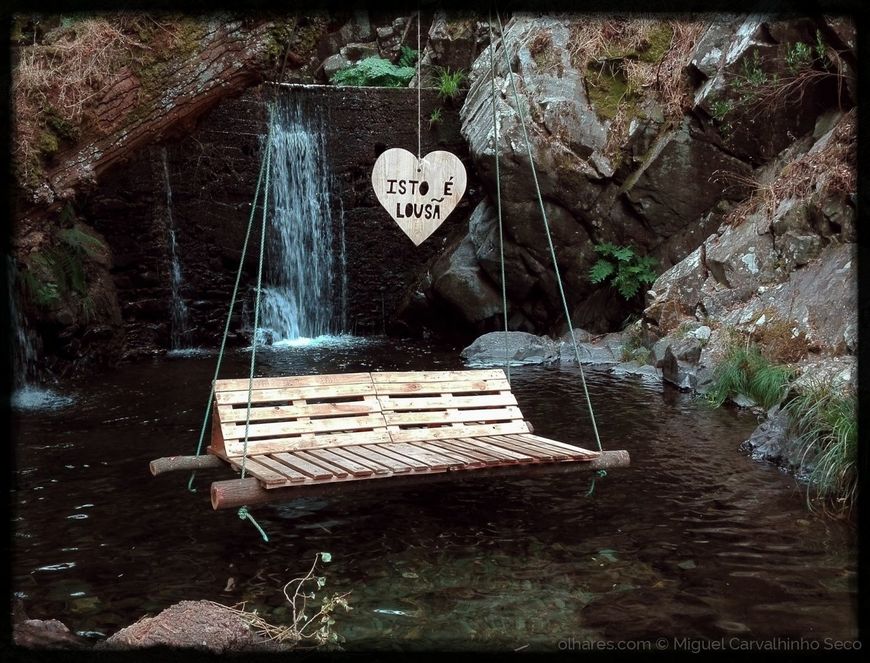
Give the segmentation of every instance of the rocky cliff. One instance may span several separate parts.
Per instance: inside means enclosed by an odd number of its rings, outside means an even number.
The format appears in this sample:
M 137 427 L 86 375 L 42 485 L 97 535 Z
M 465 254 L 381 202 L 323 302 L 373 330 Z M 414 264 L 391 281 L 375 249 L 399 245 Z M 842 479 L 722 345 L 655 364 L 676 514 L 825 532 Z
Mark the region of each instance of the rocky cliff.
M 479 332 L 499 328 L 501 312 L 495 162 L 499 157 L 510 328 L 548 334 L 565 329 L 519 115 L 527 121 L 532 153 L 575 325 L 600 333 L 619 328 L 629 314 L 642 308 L 642 295 L 628 302 L 607 285 L 594 285 L 587 274 L 597 257 L 593 247 L 609 242 L 655 258 L 660 270 L 692 271 L 683 260 L 712 269 L 713 282 L 726 289 L 743 288 L 735 297 L 745 302 L 752 285 L 739 275 L 772 275 L 782 284 L 793 270 L 824 254 L 837 254 L 845 267 L 847 250 L 827 245 L 854 241 L 853 202 L 848 197 L 849 184 L 840 187 L 839 198 L 820 203 L 808 217 L 798 208 L 787 214 L 787 195 L 777 194 L 785 206 L 768 214 L 757 233 L 755 222 L 741 223 L 784 166 L 821 139 L 854 103 L 855 29 L 845 21 L 748 16 L 717 16 L 691 21 L 516 15 L 505 25 L 503 38 L 482 52 L 472 67 L 470 89 L 462 109 L 463 131 L 487 196 L 472 214 L 467 232 L 446 255 L 430 265 L 417 287 L 417 299 L 446 307 Z M 719 315 L 730 295 L 718 294 L 707 315 Z M 752 243 L 760 243 L 752 263 L 740 262 Z M 519 109 L 511 93 L 509 65 L 519 92 Z M 493 100 L 490 57 L 494 57 L 495 95 Z M 494 141 L 492 103 L 498 128 L 498 146 Z M 653 311 L 673 305 L 663 300 L 653 304 Z M 794 293 L 774 293 L 778 301 Z

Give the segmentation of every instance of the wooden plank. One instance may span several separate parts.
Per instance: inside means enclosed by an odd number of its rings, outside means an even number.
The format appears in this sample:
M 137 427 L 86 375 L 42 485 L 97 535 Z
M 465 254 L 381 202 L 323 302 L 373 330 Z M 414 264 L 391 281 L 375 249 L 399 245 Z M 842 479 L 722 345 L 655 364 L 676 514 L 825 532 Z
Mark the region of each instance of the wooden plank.
M 408 466 L 415 472 L 426 471 L 430 469 L 430 466 L 423 462 L 412 457 L 401 454 L 396 451 L 385 446 L 377 443 L 377 445 L 366 445 L 367 448 L 377 452 L 379 454 L 393 459 L 398 462 Z
M 319 457 L 308 451 L 295 451 L 293 455 L 314 464 L 321 466 L 325 469 L 329 470 L 333 474 L 335 478 L 342 479 L 348 476 L 348 471 L 341 467 L 327 461 Z
M 282 389 L 312 386 L 325 386 L 343 384 L 372 384 L 370 373 L 346 373 L 344 374 L 329 374 L 298 376 L 270 377 L 256 377 L 253 381 L 253 389 Z M 242 391 L 246 393 L 249 387 L 249 381 L 246 377 L 239 379 L 220 379 L 215 382 L 215 392 Z
M 329 452 L 347 460 L 359 466 L 370 469 L 377 475 L 387 474 L 391 471 L 382 464 L 375 462 L 371 459 L 359 456 L 349 451 L 352 447 L 330 449 Z
M 390 438 L 394 442 L 403 442 L 424 441 L 430 439 L 440 439 L 473 437 L 514 433 L 522 433 L 529 432 L 524 420 L 515 420 L 506 423 L 484 424 L 469 424 L 459 428 L 450 427 L 409 429 L 389 431 Z
M 253 424 L 249 426 L 249 439 L 254 438 L 273 437 L 309 433 L 319 433 L 373 429 L 383 427 L 384 423 L 383 416 L 379 413 L 362 416 L 338 417 L 323 419 L 315 419 L 308 421 L 280 421 L 267 423 Z M 222 424 L 221 428 L 225 442 L 234 439 L 243 439 L 245 435 L 246 424 L 227 423 Z
M 503 436 L 488 436 L 487 438 L 492 444 L 529 455 L 538 460 L 551 461 L 556 460 L 551 451 L 543 450 L 533 446 L 515 441 Z
M 290 483 L 300 483 L 305 481 L 310 478 L 306 475 L 266 455 L 258 455 L 255 460 L 261 464 L 268 467 L 278 473 L 285 476 Z
M 474 369 L 472 370 L 444 371 L 401 371 L 397 372 L 379 371 L 371 372 L 371 379 L 377 385 L 390 383 L 411 382 L 449 382 L 459 380 L 506 380 L 506 375 L 502 369 Z
M 568 459 L 573 457 L 560 448 L 550 446 L 546 446 L 540 443 L 520 438 L 515 435 L 506 435 L 504 436 L 496 436 L 496 439 L 506 440 L 518 445 L 522 448 L 526 449 L 539 451 L 548 455 L 554 460 L 559 461 Z
M 502 449 L 496 450 L 496 447 L 483 448 L 483 445 L 476 444 L 472 441 L 476 438 L 457 438 L 459 439 L 447 440 L 443 443 L 449 444 L 463 453 L 471 455 L 482 460 L 488 465 L 503 465 L 506 463 L 517 463 L 520 459 L 515 454 L 507 453 Z
M 444 424 L 454 422 L 458 423 L 471 422 L 500 422 L 514 420 L 522 420 L 523 416 L 518 407 L 505 407 L 503 408 L 479 409 L 471 410 L 408 412 L 384 412 L 383 415 L 387 426 L 397 426 L 412 424 Z M 226 430 L 223 436 L 227 437 Z
M 385 430 L 360 431 L 344 433 L 322 434 L 305 434 L 299 436 L 248 440 L 248 454 L 272 453 L 321 448 L 329 448 L 360 444 L 371 444 L 388 443 L 392 441 L 389 433 Z M 241 455 L 243 451 L 243 440 L 231 440 L 225 444 L 226 453 L 230 455 Z
M 318 449 L 307 452 L 315 457 L 325 461 L 332 465 L 347 471 L 357 477 L 364 477 L 371 476 L 374 472 L 373 470 L 356 461 L 345 458 L 331 450 L 325 449 Z
M 562 446 L 550 445 L 543 442 L 522 437 L 518 435 L 508 435 L 507 438 L 519 444 L 539 449 L 552 454 L 556 460 L 573 459 L 581 459 L 586 458 L 587 454 L 586 450 L 575 448 L 564 449 Z
M 449 407 L 462 408 L 477 408 L 507 406 L 516 406 L 517 402 L 513 394 L 494 394 L 463 396 L 451 395 L 447 397 L 438 396 L 401 398 L 384 396 L 379 396 L 380 406 L 385 411 L 421 410 L 432 409 L 445 409 Z
M 600 452 L 579 447 L 558 441 L 532 434 L 520 434 L 518 437 L 541 444 L 558 447 L 570 453 L 585 455 L 597 456 Z
M 276 402 L 287 403 L 302 399 L 308 400 L 371 395 L 375 395 L 375 388 L 373 384 L 351 384 L 349 385 L 317 386 L 307 386 L 295 388 L 279 388 L 257 389 L 252 392 L 251 397 L 253 403 Z M 215 397 L 218 404 L 246 404 L 248 400 L 248 391 L 236 391 L 216 392 Z
M 417 473 L 406 475 L 390 475 L 385 477 L 359 481 L 330 481 L 301 484 L 267 490 L 254 478 L 238 479 L 212 482 L 210 494 L 213 510 L 237 508 L 243 505 L 251 506 L 292 500 L 304 496 L 317 496 L 345 494 L 367 491 L 376 491 L 383 496 L 383 488 L 406 488 L 415 489 L 431 483 L 453 481 L 487 481 L 517 477 L 527 478 L 544 476 L 553 477 L 567 474 L 588 476 L 589 471 L 629 466 L 630 460 L 628 451 L 605 451 L 598 457 L 588 462 L 543 463 L 521 464 L 481 468 L 471 471 Z
M 436 452 L 427 450 L 420 447 L 405 443 L 391 443 L 387 448 L 426 464 L 432 470 L 446 470 L 449 466 L 457 464 L 455 460 L 437 454 Z
M 355 446 L 348 446 L 339 448 L 342 452 L 354 454 L 353 455 L 384 466 L 394 473 L 398 474 L 410 472 L 415 468 L 403 460 L 399 460 L 382 452 L 375 451 L 376 447 L 372 445 L 357 445 Z
M 506 380 L 459 380 L 447 382 L 405 382 L 376 384 L 374 388 L 379 396 L 411 393 L 439 395 L 446 390 L 453 393 L 482 392 L 498 392 L 510 389 L 510 385 Z
M 289 481 L 287 476 L 274 470 L 268 466 L 259 462 L 256 458 L 248 457 L 244 462 L 246 474 L 253 476 L 267 485 L 286 485 Z M 229 460 L 240 471 L 242 467 L 242 457 L 234 457 Z
M 508 449 L 495 443 L 491 438 L 484 436 L 482 437 L 466 438 L 462 438 L 462 441 L 471 444 L 476 448 L 486 451 L 490 451 L 495 454 L 500 454 L 521 462 L 532 462 L 536 458 L 523 452 L 519 452 L 513 449 Z
M 490 456 L 485 456 L 481 454 L 459 449 L 455 446 L 448 443 L 453 440 L 435 440 L 426 442 L 426 447 L 455 458 L 461 461 L 465 466 L 472 467 L 482 467 L 488 465 L 497 464 L 501 461 Z
M 358 414 L 378 413 L 381 409 L 379 404 L 361 400 L 352 402 L 270 406 L 255 406 L 251 408 L 250 421 L 258 421 L 280 419 L 293 419 L 303 417 L 320 417 L 343 416 Z M 234 407 L 230 405 L 218 405 L 218 413 L 222 423 L 243 422 L 247 419 L 247 406 Z
M 275 459 L 315 480 L 324 480 L 332 478 L 334 476 L 332 472 L 314 463 L 308 461 L 293 454 L 284 452 L 272 454 Z

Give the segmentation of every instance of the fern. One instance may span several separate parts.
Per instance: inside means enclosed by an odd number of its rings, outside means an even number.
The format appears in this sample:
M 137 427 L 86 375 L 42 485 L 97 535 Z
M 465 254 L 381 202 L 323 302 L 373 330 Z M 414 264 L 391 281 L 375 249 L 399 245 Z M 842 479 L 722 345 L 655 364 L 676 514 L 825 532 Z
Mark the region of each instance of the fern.
M 600 283 L 609 278 L 612 286 L 617 290 L 624 299 L 629 300 L 637 295 L 642 285 L 653 283 L 656 278 L 655 267 L 657 262 L 654 258 L 646 256 L 637 256 L 633 248 L 629 246 L 618 246 L 608 242 L 594 245 L 594 249 L 602 258 L 597 261 L 589 271 L 589 279 L 594 284 Z
M 611 262 L 602 259 L 596 262 L 590 270 L 589 275 L 590 281 L 594 284 L 600 283 L 615 272 L 615 267 Z
M 354 86 L 407 87 L 416 72 L 414 66 L 398 66 L 383 58 L 373 56 L 364 59 L 352 66 L 338 71 L 333 75 L 331 82 L 338 85 Z
M 397 63 L 399 67 L 413 67 L 416 65 L 419 54 L 419 52 L 405 45 L 401 45 L 400 54 Z
M 106 250 L 105 244 L 97 237 L 87 232 L 79 227 L 76 226 L 59 231 L 58 236 L 61 241 L 76 252 L 82 252 L 93 258 L 100 257 Z

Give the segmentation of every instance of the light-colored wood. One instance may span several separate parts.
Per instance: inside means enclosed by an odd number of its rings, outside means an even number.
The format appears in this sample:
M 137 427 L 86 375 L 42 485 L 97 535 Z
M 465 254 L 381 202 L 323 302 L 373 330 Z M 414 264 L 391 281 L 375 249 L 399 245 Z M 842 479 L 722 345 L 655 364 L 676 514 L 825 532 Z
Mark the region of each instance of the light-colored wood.
M 390 433 L 391 439 L 396 442 L 405 442 L 424 441 L 428 439 L 442 439 L 472 437 L 503 434 L 527 432 L 527 428 L 523 420 L 515 420 L 510 422 L 490 424 L 468 424 L 458 428 L 448 426 L 397 430 Z
M 388 475 L 380 482 L 377 477 L 359 481 L 326 481 L 267 489 L 255 478 L 237 479 L 212 482 L 211 487 L 211 504 L 214 509 L 234 509 L 244 505 L 251 507 L 268 503 L 289 501 L 302 497 L 353 493 L 368 490 L 377 490 L 386 486 L 399 488 L 406 487 L 416 488 L 435 482 L 463 480 L 469 481 L 518 477 L 532 477 L 582 473 L 603 469 L 626 467 L 631 463 L 627 450 L 605 451 L 596 458 L 583 462 L 543 463 L 523 463 L 506 466 L 478 468 L 468 471 L 418 472 L 400 475 Z
M 272 403 L 285 404 L 302 399 L 308 400 L 341 397 L 363 396 L 375 393 L 373 384 L 340 384 L 331 386 L 308 386 L 284 388 L 255 389 L 251 395 L 252 403 Z M 248 391 L 234 391 L 216 392 L 215 396 L 217 404 L 248 404 Z
M 332 374 L 297 376 L 253 378 L 253 390 L 277 388 L 291 388 L 307 386 L 324 386 L 342 384 L 371 384 L 371 378 L 369 373 L 347 373 L 343 374 Z M 215 392 L 243 391 L 247 394 L 249 379 L 220 379 L 215 382 Z
M 371 181 L 377 199 L 405 234 L 418 246 L 434 232 L 454 209 L 464 195 L 467 177 L 464 165 L 454 154 L 441 150 L 430 152 L 420 160 L 412 153 L 401 148 L 394 148 L 385 151 L 379 155 L 372 170 Z
M 249 440 L 253 438 L 272 437 L 309 433 L 344 432 L 359 430 L 371 430 L 384 427 L 384 416 L 380 413 L 372 413 L 364 416 L 336 417 L 310 420 L 308 421 L 298 420 L 246 425 L 231 423 L 222 425 L 222 431 L 225 441 L 236 439 L 243 439 L 247 427 Z
M 452 455 L 456 457 L 463 458 L 468 466 L 482 466 L 500 464 L 501 460 L 480 452 L 464 448 L 456 444 L 454 439 L 448 439 L 446 440 L 435 440 L 427 442 L 427 446 L 431 447 L 438 451 Z
M 250 417 L 251 422 L 259 421 L 311 417 L 327 417 L 374 413 L 381 412 L 378 402 L 356 401 L 336 403 L 322 403 L 274 406 L 256 406 L 251 408 Z M 247 416 L 247 408 L 227 405 L 220 405 L 217 410 L 222 423 L 240 422 L 245 423 Z
M 494 453 L 501 454 L 518 461 L 525 462 L 535 462 L 535 458 L 523 452 L 519 452 L 513 449 L 509 449 L 496 443 L 493 439 L 486 436 L 478 437 L 464 440 L 485 451 L 490 450 Z
M 388 446 L 379 444 L 367 446 L 381 455 L 387 456 L 399 462 L 408 466 L 415 472 L 426 471 L 430 469 L 427 464 L 414 458 L 401 454 Z
M 379 397 L 380 404 L 385 411 L 398 412 L 408 410 L 441 410 L 449 407 L 466 408 L 476 408 L 510 406 L 517 406 L 517 400 L 512 394 L 505 395 L 500 393 L 493 394 L 462 396 L 455 395 L 443 396 L 413 397 L 389 397 L 385 396 Z
M 345 433 L 317 434 L 310 433 L 305 435 L 248 440 L 248 454 L 272 453 L 297 449 L 303 450 L 307 449 L 328 448 L 360 444 L 374 444 L 391 442 L 391 437 L 385 428 L 381 430 L 361 431 Z M 229 440 L 224 446 L 228 455 L 241 455 L 244 449 L 243 440 Z
M 313 456 L 327 462 L 331 465 L 340 468 L 357 477 L 363 477 L 373 475 L 373 470 L 356 461 L 348 459 L 338 454 L 335 450 L 323 449 L 317 449 L 308 452 Z
M 355 447 L 341 447 L 328 450 L 333 454 L 339 456 L 356 465 L 370 470 L 376 474 L 386 474 L 391 471 L 381 463 L 375 462 L 370 458 L 366 457 L 361 457 L 352 451 L 359 448 L 359 444 Z
M 300 483 L 305 481 L 310 478 L 305 474 L 267 455 L 258 455 L 253 458 L 260 464 L 265 466 L 288 479 L 290 483 Z
M 351 446 L 340 447 L 341 451 L 352 454 L 368 461 L 382 465 L 394 473 L 400 474 L 411 472 L 414 468 L 404 460 L 399 460 L 386 454 L 376 451 L 374 445 L 355 445 Z
M 500 408 L 461 410 L 450 408 L 443 411 L 403 412 L 385 412 L 383 416 L 388 426 L 395 426 L 429 424 L 465 423 L 470 422 L 501 422 L 515 420 L 522 420 L 523 415 L 518 408 L 513 407 Z
M 472 392 L 500 392 L 510 387 L 506 379 L 494 379 L 492 380 L 459 380 L 440 382 L 427 382 L 413 381 L 382 383 L 374 385 L 376 392 L 379 396 L 394 396 L 406 394 L 429 395 L 438 396 L 444 392 L 458 394 Z
M 576 453 L 597 455 L 597 452 L 571 445 L 558 441 L 532 434 L 521 434 L 516 437 L 522 440 L 527 440 L 532 442 L 541 443 L 563 449 L 570 453 Z
M 323 480 L 332 478 L 335 475 L 330 471 L 320 466 L 305 460 L 294 454 L 283 452 L 272 454 L 279 461 L 314 480 Z
M 336 478 L 345 478 L 349 473 L 342 467 L 334 464 L 320 457 L 309 451 L 295 451 L 293 455 L 323 467 L 333 473 Z
M 471 370 L 437 371 L 376 371 L 371 373 L 372 382 L 377 385 L 393 383 L 410 382 L 447 382 L 459 380 L 507 380 L 503 369 L 473 369 Z

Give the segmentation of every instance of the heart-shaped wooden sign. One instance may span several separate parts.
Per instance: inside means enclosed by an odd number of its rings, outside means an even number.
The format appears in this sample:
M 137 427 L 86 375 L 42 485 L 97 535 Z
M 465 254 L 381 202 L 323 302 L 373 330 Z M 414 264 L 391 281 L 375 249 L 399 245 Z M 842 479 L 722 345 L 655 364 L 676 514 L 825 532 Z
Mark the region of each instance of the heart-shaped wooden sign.
M 394 148 L 385 151 L 376 160 L 371 176 L 373 188 L 379 201 L 413 243 L 418 246 L 432 234 L 455 208 L 464 194 L 467 182 L 465 168 L 459 158 L 447 151 L 432 151 L 420 160 L 406 149 Z

